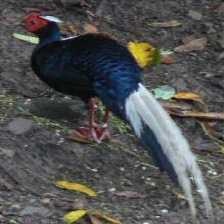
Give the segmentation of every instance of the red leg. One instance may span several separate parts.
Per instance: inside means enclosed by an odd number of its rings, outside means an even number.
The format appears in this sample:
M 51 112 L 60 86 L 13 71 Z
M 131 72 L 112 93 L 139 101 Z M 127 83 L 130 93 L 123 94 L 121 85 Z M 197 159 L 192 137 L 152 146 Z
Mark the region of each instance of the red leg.
M 70 134 L 69 138 L 73 140 L 85 143 L 88 143 L 94 141 L 98 143 L 101 143 L 102 141 L 110 138 L 110 134 L 108 129 L 109 111 L 110 110 L 106 110 L 105 115 L 103 119 L 103 123 L 104 122 L 102 126 L 99 125 L 96 120 L 96 112 L 98 108 L 98 103 L 96 99 L 95 98 L 91 98 L 89 102 L 89 123 L 87 127 L 81 127 L 75 130 Z
M 105 114 L 103 120 L 104 123 L 103 124 L 100 128 L 99 126 L 99 130 L 98 137 L 100 142 L 106 139 L 110 139 L 111 137 L 109 129 L 109 124 L 110 112 L 108 109 L 106 109 Z

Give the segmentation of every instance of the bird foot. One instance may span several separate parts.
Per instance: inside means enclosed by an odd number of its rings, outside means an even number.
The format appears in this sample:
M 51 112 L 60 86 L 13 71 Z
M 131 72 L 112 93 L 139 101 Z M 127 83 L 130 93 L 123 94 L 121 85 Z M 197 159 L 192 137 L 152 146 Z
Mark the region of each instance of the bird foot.
M 91 127 L 81 127 L 77 129 L 72 131 L 68 137 L 69 139 L 83 143 L 88 143 L 97 142 L 99 145 L 102 141 L 106 140 L 109 140 L 111 137 L 110 133 L 107 127 L 95 127 L 89 128 Z

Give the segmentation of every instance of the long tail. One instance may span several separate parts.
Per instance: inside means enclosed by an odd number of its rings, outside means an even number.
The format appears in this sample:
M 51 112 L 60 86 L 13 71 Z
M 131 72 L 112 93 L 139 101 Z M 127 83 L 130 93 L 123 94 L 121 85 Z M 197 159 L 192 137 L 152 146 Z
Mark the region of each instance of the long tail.
M 211 221 L 213 218 L 212 208 L 207 189 L 205 184 L 199 167 L 197 164 L 195 156 L 191 151 L 187 141 L 175 123 L 147 89 L 140 83 L 138 89 L 128 97 L 125 103 L 125 109 L 127 118 L 137 135 L 150 152 L 159 168 L 166 171 L 172 179 L 176 179 L 182 188 L 188 200 L 193 220 L 196 220 L 196 211 L 194 199 L 192 193 L 192 188 L 190 176 L 192 176 L 204 202 L 207 214 Z

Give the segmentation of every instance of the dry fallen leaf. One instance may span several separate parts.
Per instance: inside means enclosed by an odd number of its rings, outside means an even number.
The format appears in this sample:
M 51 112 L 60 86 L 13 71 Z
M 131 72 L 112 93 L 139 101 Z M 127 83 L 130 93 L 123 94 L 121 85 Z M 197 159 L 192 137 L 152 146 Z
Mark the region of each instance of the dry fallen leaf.
M 189 36 L 185 36 L 182 40 L 183 44 L 187 44 L 193 40 L 196 39 L 194 35 L 187 35 Z
M 187 100 L 199 102 L 203 104 L 204 104 L 204 102 L 201 96 L 198 94 L 191 92 L 186 92 L 182 91 L 184 92 L 179 92 L 175 94 L 173 98 L 183 100 Z
M 174 190 L 173 191 L 173 192 L 178 199 L 185 200 L 187 201 L 187 199 L 184 194 L 181 193 Z
M 158 22 L 154 22 L 148 23 L 149 26 L 156 27 L 166 28 L 173 27 L 181 26 L 183 24 L 176 20 L 169 20 L 171 21 Z
M 90 215 L 94 216 L 100 220 L 103 220 L 109 222 L 113 224 L 123 224 L 118 220 L 113 218 L 98 212 L 91 212 Z
M 201 126 L 204 132 L 209 138 L 213 140 L 215 144 L 219 147 L 221 152 L 224 153 L 224 139 L 223 141 L 220 137 L 220 133 L 218 133 L 215 131 L 211 122 L 203 121 L 199 121 L 199 123 Z
M 224 113 L 212 112 L 204 112 L 190 111 L 172 110 L 168 110 L 170 109 L 166 108 L 171 115 L 173 115 L 181 117 L 190 117 L 206 120 L 224 120 Z
M 85 23 L 83 27 L 85 33 L 98 33 L 99 32 L 97 27 L 91 24 L 87 23 Z
M 77 211 L 72 211 L 68 213 L 64 216 L 64 220 L 66 224 L 70 224 L 74 223 L 84 217 L 87 213 L 87 211 L 85 210 L 75 210 Z
M 207 45 L 207 38 L 203 37 L 203 38 L 194 39 L 190 41 L 185 44 L 179 46 L 174 49 L 175 52 L 182 53 L 186 52 L 197 51 L 204 50 Z
M 58 181 L 54 184 L 58 187 L 66 190 L 70 190 L 79 192 L 84 193 L 92 197 L 98 196 L 97 195 L 97 193 L 93 190 L 90 188 L 82 184 L 77 183 L 73 182 L 62 181 Z
M 92 215 L 88 215 L 89 218 L 92 224 L 103 224 L 98 218 Z

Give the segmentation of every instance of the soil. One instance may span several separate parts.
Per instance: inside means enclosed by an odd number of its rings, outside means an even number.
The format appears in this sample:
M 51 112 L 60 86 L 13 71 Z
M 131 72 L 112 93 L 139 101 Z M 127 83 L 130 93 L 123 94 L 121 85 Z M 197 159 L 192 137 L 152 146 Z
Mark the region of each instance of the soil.
M 57 16 L 73 26 L 73 31 L 83 32 L 82 28 L 88 23 L 98 27 L 99 31 L 108 33 L 124 44 L 131 40 L 146 41 L 165 49 L 173 49 L 182 43 L 182 39 L 191 35 L 197 38 L 204 37 L 208 38 L 208 45 L 203 51 L 196 51 L 184 54 L 176 54 L 174 65 L 160 65 L 146 71 L 145 76 L 146 84 L 150 89 L 165 84 L 172 86 L 179 91 L 184 90 L 196 92 L 202 95 L 210 111 L 221 112 L 224 107 L 224 42 L 223 1 L 202 0 L 198 1 L 188 0 L 181 1 L 143 0 L 136 1 L 132 0 L 88 0 L 84 1 L 54 0 L 50 1 L 36 0 L 1 0 L 0 7 L 0 108 L 0 223 L 49 224 L 56 224 L 63 223 L 63 216 L 66 212 L 80 208 L 100 211 L 117 218 L 124 224 L 138 224 L 142 223 L 157 224 L 183 224 L 192 223 L 187 203 L 174 193 L 181 190 L 175 186 L 166 175 L 161 173 L 154 167 L 151 159 L 140 146 L 134 136 L 126 130 L 121 131 L 116 125 L 112 125 L 113 141 L 99 145 L 74 143 L 65 138 L 68 129 L 77 127 L 84 120 L 86 112 L 84 105 L 78 100 L 62 95 L 51 90 L 35 76 L 30 67 L 29 60 L 34 45 L 12 38 L 14 32 L 26 34 L 22 24 L 22 20 L 28 10 L 35 9 L 41 9 L 49 14 Z M 210 194 L 217 224 L 222 224 L 224 217 L 224 175 L 223 171 L 224 155 L 214 141 L 204 134 L 199 123 L 194 119 L 179 119 L 175 118 L 186 136 L 199 160 Z M 60 190 L 54 185 L 55 181 L 62 179 L 86 184 L 96 190 L 99 195 L 95 198 L 89 198 L 82 194 Z M 148 23 L 175 20 L 182 22 L 182 26 L 169 28 L 151 27 Z M 198 202 L 198 217 L 199 223 L 208 223 L 203 206 L 197 194 L 194 194 Z M 117 196 L 124 191 L 136 192 L 137 196 L 133 198 Z M 223 123 L 219 121 L 214 124 L 221 136 L 224 135 Z M 71 35 L 67 29 L 64 34 Z

